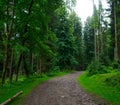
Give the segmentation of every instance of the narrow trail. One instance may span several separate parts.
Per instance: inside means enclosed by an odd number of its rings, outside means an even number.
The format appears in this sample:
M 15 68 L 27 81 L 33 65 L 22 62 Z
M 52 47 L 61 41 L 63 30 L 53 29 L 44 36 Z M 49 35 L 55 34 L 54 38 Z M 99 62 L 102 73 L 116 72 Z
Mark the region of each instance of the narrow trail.
M 102 99 L 98 99 L 100 98 L 93 97 L 85 92 L 83 90 L 79 85 L 76 78 L 83 72 L 77 72 L 75 73 L 64 76 L 55 78 L 48 81 L 42 84 L 35 88 L 32 92 L 26 99 L 23 105 L 110 105 L 108 104 Z

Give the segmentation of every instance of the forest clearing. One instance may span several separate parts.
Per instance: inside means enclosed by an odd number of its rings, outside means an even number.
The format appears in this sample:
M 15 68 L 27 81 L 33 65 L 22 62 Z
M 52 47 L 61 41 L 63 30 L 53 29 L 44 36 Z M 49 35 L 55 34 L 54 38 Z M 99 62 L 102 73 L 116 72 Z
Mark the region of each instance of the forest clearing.
M 8 105 L 18 105 L 29 104 L 33 105 L 42 104 L 55 105 L 59 104 L 76 105 L 98 105 L 96 104 L 105 105 L 120 105 L 120 38 L 120 0 L 54 0 L 0 0 L 0 104 L 6 101 L 12 100 Z M 87 17 L 85 18 L 80 17 L 78 13 L 84 13 L 82 14 Z M 49 95 L 53 96 L 48 98 L 48 103 L 44 98 L 51 96 Z M 76 4 L 79 11 L 75 12 Z M 32 95 L 34 99 L 32 104 L 31 100 Z M 53 94 L 55 89 L 56 93 L 57 94 Z M 45 87 L 45 89 L 41 89 L 41 87 Z M 62 92 L 66 94 L 62 96 Z M 44 101 L 40 101 L 39 98 L 43 100 Z M 39 90 L 38 94 L 36 89 Z M 47 89 L 49 94 L 46 93 Z M 89 13 L 91 10 L 91 16 Z M 53 101 L 50 99 L 54 98 Z M 83 74 L 80 72 L 83 71 Z M 54 88 L 53 90 L 50 88 Z

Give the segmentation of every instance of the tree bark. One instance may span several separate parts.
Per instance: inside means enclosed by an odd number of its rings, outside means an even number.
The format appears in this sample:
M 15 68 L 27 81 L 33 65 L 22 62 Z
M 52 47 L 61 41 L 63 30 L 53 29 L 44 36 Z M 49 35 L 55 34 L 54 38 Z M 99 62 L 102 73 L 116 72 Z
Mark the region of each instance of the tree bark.
M 32 52 L 32 73 L 34 69 L 34 67 L 33 69 L 34 63 L 34 54 Z
M 24 53 L 23 57 L 23 61 L 24 65 L 23 63 L 24 67 L 25 73 L 28 78 L 29 76 L 29 71 L 27 67 L 26 58 Z
M 15 80 L 17 83 L 18 79 L 18 75 L 20 66 L 22 59 L 22 54 L 20 54 L 18 64 L 16 68 L 16 78 Z
M 116 20 L 117 22 L 116 11 L 116 4 L 115 0 L 114 1 L 114 22 L 115 34 L 115 42 L 114 55 L 114 59 L 117 63 L 119 59 L 118 56 L 118 42 L 117 29 L 117 24 Z
M 13 51 L 14 51 L 12 47 L 11 59 L 10 67 L 9 78 L 9 82 L 11 83 L 12 82 L 13 70 Z
M 97 42 L 96 39 L 97 41 L 96 34 L 95 21 L 95 9 L 94 5 L 95 7 L 94 0 L 93 1 L 93 7 L 94 19 L 94 24 L 93 22 L 94 26 L 94 48 L 95 60 L 97 59 Z
M 102 22 L 101 24 L 102 18 L 102 5 L 101 0 L 99 0 L 98 6 L 99 8 L 99 18 L 98 16 L 99 20 L 99 27 L 98 25 L 99 29 L 98 27 L 99 35 L 98 33 L 99 37 L 99 39 L 98 40 L 99 44 L 98 47 L 99 45 L 99 49 L 98 60 L 99 60 L 101 56 L 100 55 L 102 52 L 103 54 L 103 42 L 102 29 Z
M 12 31 L 14 22 L 14 18 L 15 8 L 15 1 L 13 0 L 12 3 L 13 1 L 13 6 L 12 15 L 12 19 L 8 30 L 8 23 L 5 30 L 8 32 L 6 32 L 7 36 L 7 40 L 6 49 L 4 60 L 3 66 L 2 79 L 2 84 L 6 83 L 5 82 L 5 78 L 7 70 L 8 60 L 9 52 L 10 44 L 10 40 L 12 35 Z M 7 16 L 8 18 L 9 13 L 8 8 L 9 10 L 9 6 L 8 5 L 10 4 L 7 4 L 6 10 Z
M 7 100 L 1 104 L 0 105 L 6 105 L 12 101 L 14 99 L 23 93 L 23 91 L 21 91 L 19 92 L 12 97 Z
M 37 70 L 37 74 L 39 71 L 39 57 L 38 56 L 36 60 L 37 60 L 36 68 Z
M 42 61 L 40 57 L 39 61 L 40 59 L 40 76 L 42 76 Z

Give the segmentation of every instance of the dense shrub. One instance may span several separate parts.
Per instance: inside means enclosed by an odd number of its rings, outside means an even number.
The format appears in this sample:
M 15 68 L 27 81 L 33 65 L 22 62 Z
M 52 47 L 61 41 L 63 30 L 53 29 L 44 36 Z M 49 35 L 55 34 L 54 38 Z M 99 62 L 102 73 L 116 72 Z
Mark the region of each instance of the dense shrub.
M 51 77 L 54 76 L 59 72 L 60 72 L 60 70 L 59 66 L 53 66 L 55 67 L 51 67 L 53 68 L 46 74 Z
M 97 61 L 94 61 L 87 67 L 88 75 L 91 76 L 93 75 L 107 73 L 108 72 L 105 68 L 105 66 L 103 64 L 96 60 Z
M 113 62 L 112 65 L 113 69 L 117 69 L 120 68 L 120 66 L 118 62 Z

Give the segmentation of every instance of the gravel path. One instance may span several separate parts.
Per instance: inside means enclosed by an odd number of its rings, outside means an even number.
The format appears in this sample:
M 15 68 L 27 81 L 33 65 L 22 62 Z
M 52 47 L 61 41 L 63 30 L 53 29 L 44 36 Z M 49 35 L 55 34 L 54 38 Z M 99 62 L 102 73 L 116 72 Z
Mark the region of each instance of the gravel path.
M 83 91 L 83 89 L 78 85 L 76 77 L 77 78 L 81 73 L 82 72 L 78 72 L 64 76 L 55 78 L 48 81 L 42 84 L 35 88 L 32 92 L 26 99 L 24 103 L 24 105 L 107 105 L 103 99 L 101 99 L 94 97 L 94 98 L 90 95 Z

